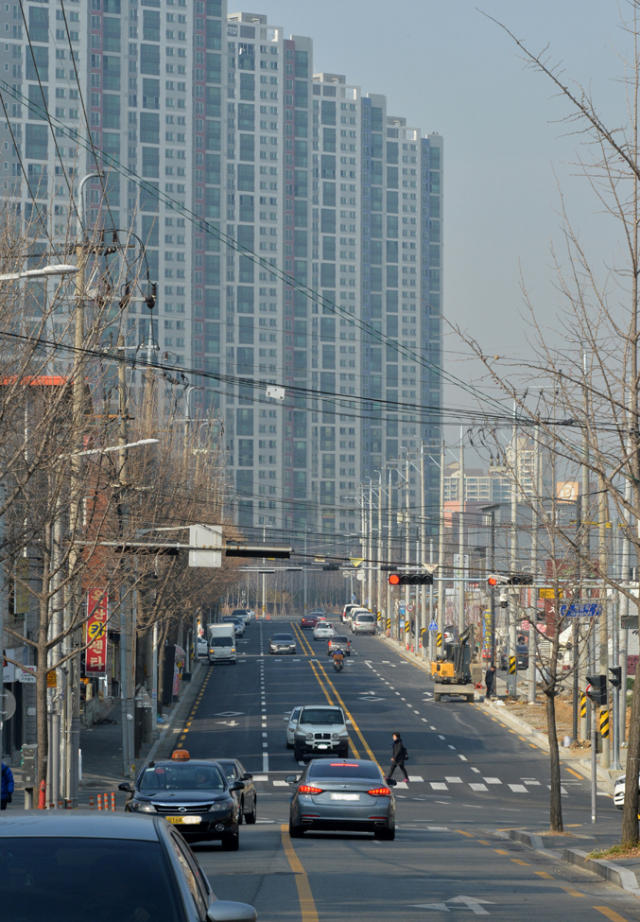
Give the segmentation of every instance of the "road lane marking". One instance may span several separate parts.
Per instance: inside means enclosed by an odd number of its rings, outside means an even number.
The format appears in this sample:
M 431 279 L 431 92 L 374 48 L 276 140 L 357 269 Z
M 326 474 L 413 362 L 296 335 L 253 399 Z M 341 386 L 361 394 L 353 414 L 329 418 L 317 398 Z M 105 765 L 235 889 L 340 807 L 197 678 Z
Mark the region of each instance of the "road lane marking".
M 613 922 L 627 922 L 629 921 L 613 910 L 612 910 L 607 907 L 594 906 L 593 908 L 598 911 L 604 915 Z
M 577 778 L 582 781 L 586 780 L 585 779 L 582 775 L 578 774 L 577 772 L 570 768 L 565 766 L 566 770 Z
M 535 871 L 534 873 L 542 878 L 547 879 L 555 879 L 554 877 L 546 872 L 542 871 Z
M 497 785 L 502 784 L 501 780 L 497 778 L 491 777 L 485 777 L 484 779 L 484 783 L 494 785 L 499 784 Z
M 472 834 L 464 830 L 457 829 L 456 832 L 463 835 L 463 836 L 471 838 L 475 838 L 475 835 Z M 506 851 L 505 854 L 509 854 Z
M 508 784 L 508 787 L 515 793 L 527 793 L 527 789 L 525 785 L 515 784 Z
M 490 846 L 491 843 L 489 841 L 485 840 L 478 839 L 477 841 L 481 844 L 488 846 Z
M 561 889 L 565 891 L 569 896 L 581 898 L 586 895 L 572 888 L 568 887 L 561 887 Z
M 479 792 L 480 791 L 488 791 L 488 790 L 487 786 L 483 783 L 470 783 L 469 786 L 470 786 L 472 790 Z
M 517 858 L 511 858 L 511 861 L 519 865 L 524 866 L 529 866 L 529 863 L 528 863 L 521 859 Z
M 430 782 L 430 784 L 433 790 L 448 790 L 447 784 L 446 784 L 442 782 Z
M 449 777 L 445 776 L 445 780 L 450 784 L 457 783 L 462 783 L 462 779 L 460 777 L 454 776 Z
M 326 673 L 323 666 L 319 663 L 318 665 L 324 676 L 328 684 L 331 688 L 336 698 L 342 707 L 356 732 L 371 760 L 375 762 L 381 768 L 375 756 L 366 741 L 357 723 Z
M 505 850 L 498 849 L 494 849 L 495 852 L 501 855 L 504 855 L 509 856 L 509 852 Z
M 463 761 L 467 762 L 468 761 L 466 757 L 467 756 L 461 755 L 463 754 L 458 754 L 458 758 Z
M 284 851 L 295 879 L 302 918 L 302 922 L 318 922 L 318 915 L 307 875 L 293 847 L 288 831 L 288 826 L 284 823 L 281 827 L 281 836 Z
M 319 684 L 327 699 L 329 704 L 333 707 L 333 702 L 331 697 L 326 689 L 322 680 L 318 674 L 315 663 L 311 661 L 310 665 Z

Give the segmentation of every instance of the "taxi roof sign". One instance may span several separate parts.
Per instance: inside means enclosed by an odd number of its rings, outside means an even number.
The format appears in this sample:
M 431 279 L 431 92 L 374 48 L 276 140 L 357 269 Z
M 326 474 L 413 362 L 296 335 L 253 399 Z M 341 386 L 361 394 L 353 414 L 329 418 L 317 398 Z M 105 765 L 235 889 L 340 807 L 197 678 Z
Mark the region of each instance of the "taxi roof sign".
M 186 761 L 190 760 L 190 755 L 188 751 L 183 749 L 177 749 L 172 753 L 171 760 L 174 761 Z

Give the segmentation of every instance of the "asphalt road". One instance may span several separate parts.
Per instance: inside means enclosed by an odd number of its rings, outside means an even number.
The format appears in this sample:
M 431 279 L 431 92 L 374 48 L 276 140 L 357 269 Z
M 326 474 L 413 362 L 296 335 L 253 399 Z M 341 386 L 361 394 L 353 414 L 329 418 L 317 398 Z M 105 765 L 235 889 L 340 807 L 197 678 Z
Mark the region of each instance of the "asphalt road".
M 551 920 L 640 920 L 640 901 L 581 870 L 532 852 L 503 836 L 506 828 L 519 827 L 533 831 L 548 828 L 548 754 L 508 728 L 477 703 L 433 701 L 433 686 L 426 675 L 374 637 L 353 637 L 352 654 L 341 674 L 335 674 L 324 643 L 292 626 L 299 640 L 296 656 L 269 656 L 269 634 L 287 628 L 282 621 L 250 623 L 238 646 L 238 664 L 212 667 L 184 730 L 176 741 L 196 758 L 236 757 L 254 774 L 258 793 L 258 824 L 240 829 L 240 852 L 223 854 L 218 844 L 194 846 L 218 897 L 252 902 L 263 922 L 289 919 L 298 922 L 405 919 L 409 922 L 452 921 L 484 914 L 510 922 L 540 918 Z M 397 784 L 397 839 L 391 843 L 356 834 L 309 833 L 292 843 L 286 830 L 290 790 L 283 777 L 300 769 L 285 744 L 285 718 L 295 705 L 327 702 L 341 704 L 352 721 L 350 750 L 355 757 L 375 758 L 386 772 L 389 765 L 392 732 L 399 729 L 409 753 L 409 784 Z M 562 766 L 564 821 L 575 836 L 590 834 L 590 796 L 588 783 Z M 621 818 L 608 797 L 599 798 L 600 825 L 618 830 Z M 575 845 L 591 851 L 594 842 L 575 840 Z

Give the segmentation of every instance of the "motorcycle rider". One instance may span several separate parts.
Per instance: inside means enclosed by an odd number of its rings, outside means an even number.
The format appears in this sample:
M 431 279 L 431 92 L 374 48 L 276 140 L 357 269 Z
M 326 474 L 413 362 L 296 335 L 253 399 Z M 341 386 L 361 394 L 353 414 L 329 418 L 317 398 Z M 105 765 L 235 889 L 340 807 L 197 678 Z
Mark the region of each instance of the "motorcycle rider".
M 344 654 L 341 648 L 338 647 L 332 650 L 332 654 L 334 669 L 339 672 L 343 667 L 344 663 Z

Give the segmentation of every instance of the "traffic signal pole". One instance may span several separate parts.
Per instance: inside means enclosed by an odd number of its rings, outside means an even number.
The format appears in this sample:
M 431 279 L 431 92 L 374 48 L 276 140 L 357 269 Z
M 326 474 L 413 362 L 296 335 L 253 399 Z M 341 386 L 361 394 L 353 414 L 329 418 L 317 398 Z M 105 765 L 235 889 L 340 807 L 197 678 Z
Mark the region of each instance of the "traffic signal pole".
M 516 593 L 512 591 L 509 595 L 509 605 L 507 609 L 509 622 L 508 627 L 507 661 L 508 669 L 507 687 L 509 696 L 513 698 L 517 698 L 517 598 Z M 513 479 L 511 501 L 511 525 L 510 564 L 511 572 L 516 572 L 517 568 L 518 544 L 517 533 L 518 491 L 518 454 L 516 416 L 516 408 L 514 403 L 514 417 L 512 431 L 513 455 Z M 511 672 L 512 664 L 515 664 L 515 670 Z
M 597 751 L 596 706 L 592 700 L 591 705 L 591 820 L 593 825 L 597 822 Z

